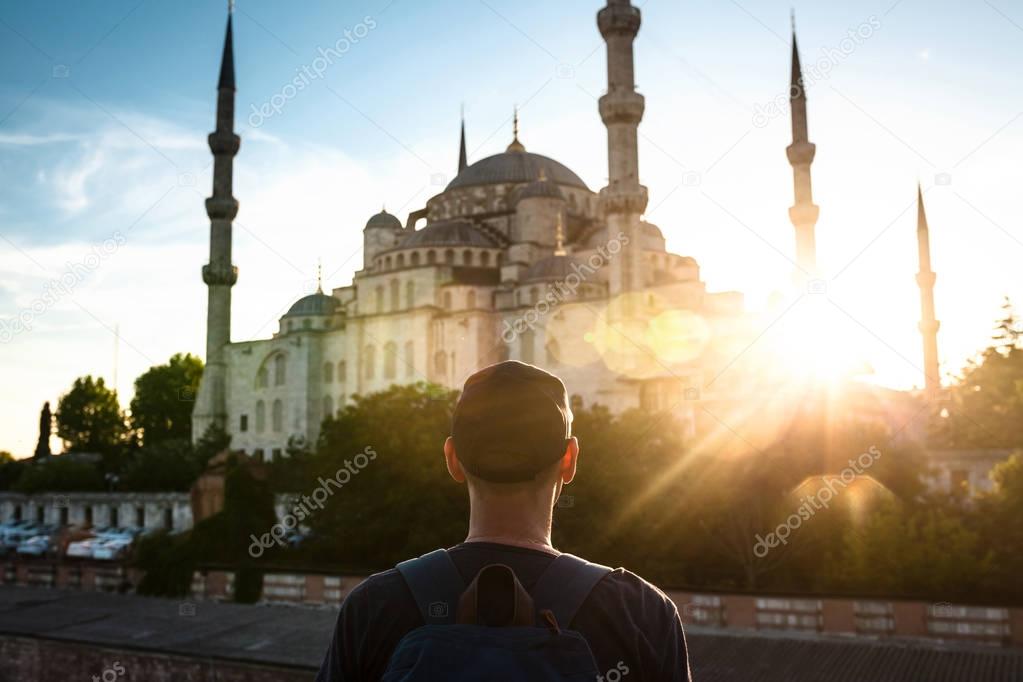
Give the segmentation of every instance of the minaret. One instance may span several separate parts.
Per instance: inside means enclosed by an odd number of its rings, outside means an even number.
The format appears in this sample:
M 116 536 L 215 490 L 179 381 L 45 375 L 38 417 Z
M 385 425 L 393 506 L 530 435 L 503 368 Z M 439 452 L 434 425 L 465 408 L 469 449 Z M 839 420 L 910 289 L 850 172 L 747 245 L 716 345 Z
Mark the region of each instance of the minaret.
M 213 195 L 204 202 L 210 221 L 210 250 L 209 263 L 202 268 L 203 281 L 208 285 L 206 365 L 193 414 L 193 439 L 198 440 L 212 424 L 226 428 L 226 364 L 223 354 L 224 347 L 230 343 L 231 305 L 231 288 L 237 280 L 237 268 L 231 264 L 232 222 L 238 211 L 238 202 L 233 196 L 233 159 L 239 150 L 240 138 L 234 131 L 235 83 L 232 30 L 232 16 L 229 12 L 218 84 L 218 93 L 215 131 L 208 136 L 208 143 L 214 157 L 213 178 Z
M 461 119 L 460 144 L 458 166 L 458 173 L 460 173 L 468 166 L 467 158 L 464 110 L 463 108 Z
M 916 278 L 920 290 L 921 318 L 919 329 L 922 335 L 925 385 L 928 396 L 934 397 L 941 388 L 938 357 L 937 334 L 940 324 L 935 317 L 935 307 L 933 290 L 937 275 L 931 269 L 929 233 L 921 189 L 918 183 L 918 218 L 917 233 L 919 264 L 919 271 Z
M 648 201 L 647 189 L 639 183 L 638 154 L 638 126 L 643 116 L 645 105 L 644 97 L 635 91 L 633 43 L 641 23 L 640 9 L 632 6 L 629 0 L 608 0 L 607 6 L 600 10 L 597 17 L 598 27 L 607 45 L 608 90 L 599 100 L 599 112 L 607 129 L 608 145 L 609 183 L 600 193 L 600 202 L 607 219 L 609 240 L 615 240 L 622 245 L 621 251 L 610 261 L 610 293 L 615 296 L 643 288 L 642 247 L 640 220 Z
M 807 101 L 793 20 L 790 96 L 792 132 L 792 143 L 786 150 L 789 161 L 793 169 L 794 183 L 794 204 L 789 210 L 790 219 L 795 229 L 796 237 L 796 261 L 801 271 L 797 273 L 797 280 L 812 279 L 817 273 L 815 238 L 815 228 L 820 208 L 813 203 L 811 176 L 811 165 L 815 156 L 815 145 L 809 142 L 807 120 Z

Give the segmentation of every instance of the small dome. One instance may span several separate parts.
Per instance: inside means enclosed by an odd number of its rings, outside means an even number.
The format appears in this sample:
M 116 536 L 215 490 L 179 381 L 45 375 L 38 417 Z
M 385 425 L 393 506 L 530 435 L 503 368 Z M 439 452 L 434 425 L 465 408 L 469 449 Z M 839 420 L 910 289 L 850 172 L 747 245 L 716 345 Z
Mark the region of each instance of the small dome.
M 575 259 L 566 255 L 554 255 L 542 259 L 533 264 L 527 271 L 523 281 L 544 281 L 563 280 L 570 274 L 576 271 L 571 267 L 579 262 Z
M 440 222 L 431 224 L 409 236 L 400 243 L 396 248 L 415 248 L 429 245 L 434 246 L 446 245 L 483 247 L 492 248 L 497 247 L 492 239 L 471 223 L 458 221 Z
M 404 228 L 396 216 L 390 214 L 383 209 L 380 213 L 376 214 L 369 219 L 364 229 L 383 229 L 400 230 Z
M 339 301 L 335 297 L 319 292 L 303 297 L 294 303 L 285 315 L 285 317 L 318 315 L 319 316 L 328 316 L 333 314 L 339 305 Z
M 506 151 L 506 152 L 488 157 L 474 163 L 463 170 L 448 184 L 446 190 L 467 187 L 494 184 L 529 183 L 535 180 L 543 169 L 552 183 L 589 190 L 577 174 L 559 162 L 542 155 L 521 151 Z
M 663 234 L 659 227 L 651 223 L 646 222 L 642 222 L 641 227 L 644 233 L 644 234 L 664 240 Z
M 519 201 L 530 198 L 551 198 L 564 200 L 564 196 L 556 184 L 547 179 L 544 175 L 542 178 L 534 181 L 524 187 L 519 193 L 517 199 Z

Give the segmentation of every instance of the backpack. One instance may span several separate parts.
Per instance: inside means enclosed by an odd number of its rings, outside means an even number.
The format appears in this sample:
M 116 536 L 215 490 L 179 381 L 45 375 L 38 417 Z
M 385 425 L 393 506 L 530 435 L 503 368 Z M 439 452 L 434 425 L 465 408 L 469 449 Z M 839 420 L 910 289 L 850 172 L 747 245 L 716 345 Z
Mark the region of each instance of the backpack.
M 443 681 L 448 682 L 519 682 L 593 682 L 599 675 L 595 658 L 582 634 L 567 629 L 592 589 L 611 569 L 565 553 L 555 558 L 540 577 L 531 596 L 519 582 L 511 568 L 500 563 L 482 567 L 468 588 L 446 550 L 441 549 L 397 565 L 397 569 L 407 583 L 426 624 L 406 634 L 396 646 L 381 682 Z M 488 595 L 481 603 L 480 594 Z

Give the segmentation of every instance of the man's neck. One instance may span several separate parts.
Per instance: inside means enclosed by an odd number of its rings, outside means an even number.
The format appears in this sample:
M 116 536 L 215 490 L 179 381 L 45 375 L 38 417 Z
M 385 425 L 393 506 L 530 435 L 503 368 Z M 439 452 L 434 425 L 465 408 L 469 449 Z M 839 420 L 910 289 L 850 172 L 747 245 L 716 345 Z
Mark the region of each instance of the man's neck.
M 518 499 L 518 495 L 505 498 L 495 498 L 490 496 L 485 500 L 478 499 L 475 495 L 470 495 L 470 509 L 469 529 L 466 542 L 491 542 L 551 552 L 555 552 L 551 542 L 552 511 L 550 506 L 536 500 Z

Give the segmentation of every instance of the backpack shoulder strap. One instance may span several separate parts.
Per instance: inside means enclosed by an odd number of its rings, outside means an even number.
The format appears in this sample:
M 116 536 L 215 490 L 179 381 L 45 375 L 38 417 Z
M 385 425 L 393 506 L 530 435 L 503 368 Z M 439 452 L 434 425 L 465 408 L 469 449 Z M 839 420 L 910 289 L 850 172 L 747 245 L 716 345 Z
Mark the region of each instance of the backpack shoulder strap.
M 560 627 L 568 628 L 580 608 L 596 584 L 613 570 L 609 567 L 592 563 L 570 554 L 562 554 L 554 559 L 537 581 L 532 594 L 537 610 L 548 609 L 552 611 Z
M 399 563 L 396 567 L 411 591 L 426 624 L 453 624 L 459 599 L 466 588 L 464 580 L 446 550 L 442 548 L 419 557 Z

